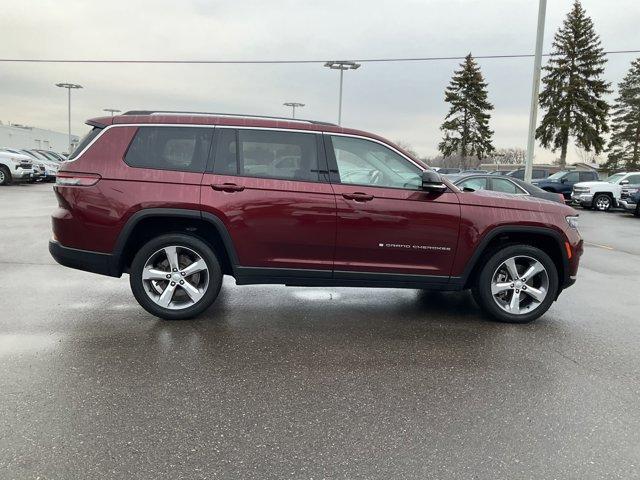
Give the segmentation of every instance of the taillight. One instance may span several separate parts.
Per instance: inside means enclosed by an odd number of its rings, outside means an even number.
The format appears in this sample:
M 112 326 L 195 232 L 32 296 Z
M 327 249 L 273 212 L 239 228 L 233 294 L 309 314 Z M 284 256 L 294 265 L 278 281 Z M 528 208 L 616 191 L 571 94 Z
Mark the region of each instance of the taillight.
M 64 172 L 59 172 L 56 178 L 56 185 L 65 186 L 91 186 L 96 184 L 101 178 L 101 176 L 97 174 L 79 173 Z

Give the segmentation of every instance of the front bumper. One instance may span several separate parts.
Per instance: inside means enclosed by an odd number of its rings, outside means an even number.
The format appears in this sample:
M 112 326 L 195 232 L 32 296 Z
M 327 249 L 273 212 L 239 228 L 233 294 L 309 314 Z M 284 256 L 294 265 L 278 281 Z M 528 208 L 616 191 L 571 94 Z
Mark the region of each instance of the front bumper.
M 572 204 L 583 205 L 591 205 L 593 200 L 593 195 L 590 193 L 579 193 L 573 192 L 571 195 L 571 202 Z
M 52 238 L 49 242 L 49 252 L 57 263 L 67 267 L 94 273 L 116 277 L 120 277 L 115 266 L 114 256 L 110 254 L 83 250 L 63 246 L 57 241 Z
M 28 169 L 18 168 L 11 171 L 11 176 L 12 180 L 18 182 L 23 181 L 27 181 L 33 178 L 34 173 L 33 169 Z
M 635 211 L 637 205 L 636 203 L 632 203 L 630 200 L 626 199 L 622 199 L 618 202 L 620 206 L 626 210 L 631 211 Z

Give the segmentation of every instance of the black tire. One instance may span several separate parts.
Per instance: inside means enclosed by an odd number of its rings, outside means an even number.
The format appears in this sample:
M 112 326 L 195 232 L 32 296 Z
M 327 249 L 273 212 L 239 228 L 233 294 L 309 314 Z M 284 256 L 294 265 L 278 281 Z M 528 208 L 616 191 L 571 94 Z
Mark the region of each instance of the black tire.
M 601 193 L 594 196 L 592 205 L 595 210 L 600 211 L 609 211 L 613 203 L 611 196 L 609 194 Z
M 133 260 L 130 271 L 130 284 L 132 292 L 140 305 L 151 314 L 166 320 L 180 320 L 193 318 L 209 308 L 216 299 L 221 288 L 223 276 L 219 260 L 211 248 L 203 241 L 193 236 L 182 234 L 167 234 L 158 237 L 145 244 L 136 254 Z M 177 310 L 162 307 L 154 302 L 148 295 L 142 280 L 142 273 L 146 262 L 156 251 L 169 246 L 175 246 L 187 248 L 195 252 L 205 261 L 208 271 L 208 284 L 205 292 L 201 299 L 191 306 Z
M 472 290 L 473 298 L 483 311 L 497 321 L 509 323 L 528 323 L 538 318 L 547 311 L 555 299 L 559 284 L 557 269 L 552 259 L 543 251 L 535 247 L 527 245 L 511 245 L 494 252 L 482 267 L 477 277 L 475 285 Z M 547 293 L 543 301 L 532 311 L 520 314 L 511 314 L 500 308 L 494 299 L 491 290 L 492 279 L 500 265 L 508 259 L 516 256 L 530 257 L 541 263 L 546 270 L 549 281 Z
M 3 185 L 1 186 L 7 185 L 11 183 L 12 177 L 9 169 L 4 165 L 0 165 L 0 185 Z
M 639 201 L 634 211 L 634 215 L 637 217 L 640 217 L 640 203 Z

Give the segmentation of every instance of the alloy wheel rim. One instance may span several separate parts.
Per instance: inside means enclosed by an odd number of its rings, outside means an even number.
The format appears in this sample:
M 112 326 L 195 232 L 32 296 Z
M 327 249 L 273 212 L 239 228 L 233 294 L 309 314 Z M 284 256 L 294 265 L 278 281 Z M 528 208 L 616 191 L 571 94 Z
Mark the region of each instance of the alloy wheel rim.
M 172 310 L 179 310 L 191 307 L 200 301 L 204 296 L 208 288 L 210 279 L 208 266 L 202 257 L 192 249 L 177 245 L 171 245 L 160 249 L 153 253 L 146 261 L 142 271 L 142 283 L 147 296 L 158 306 Z
M 597 201 L 596 206 L 597 204 L 598 209 L 603 210 L 607 209 L 609 207 L 610 203 L 610 202 L 609 198 L 605 196 L 601 196 Z
M 4 183 L 5 179 L 5 175 L 3 171 L 1 169 L 0 172 L 0 183 Z
M 491 282 L 491 292 L 494 302 L 505 312 L 515 315 L 524 315 L 537 309 L 544 301 L 549 293 L 549 276 L 547 271 L 540 261 L 528 256 L 513 256 L 501 263 L 494 272 Z

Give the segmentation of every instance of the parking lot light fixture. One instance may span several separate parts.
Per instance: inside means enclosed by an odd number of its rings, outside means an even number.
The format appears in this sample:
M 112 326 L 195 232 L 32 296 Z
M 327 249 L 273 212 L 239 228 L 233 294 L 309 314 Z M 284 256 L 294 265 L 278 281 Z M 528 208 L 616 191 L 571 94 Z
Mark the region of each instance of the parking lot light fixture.
M 68 154 L 71 155 L 72 148 L 71 133 L 71 89 L 79 89 L 83 88 L 80 84 L 66 83 L 57 83 L 56 85 L 57 87 L 66 88 L 68 91 Z
M 343 74 L 345 70 L 354 70 L 359 68 L 361 64 L 351 61 L 327 61 L 323 66 L 340 71 L 339 98 L 338 123 L 338 125 L 341 125 L 342 99 L 343 85 Z
M 115 113 L 119 113 L 122 111 L 118 109 L 104 108 L 103 111 L 107 112 L 111 112 L 110 113 L 113 118 L 114 114 Z
M 297 102 L 287 102 L 283 103 L 284 106 L 288 106 L 292 108 L 292 118 L 295 119 L 295 110 L 297 107 L 301 107 L 300 108 L 305 106 L 305 104 Z

